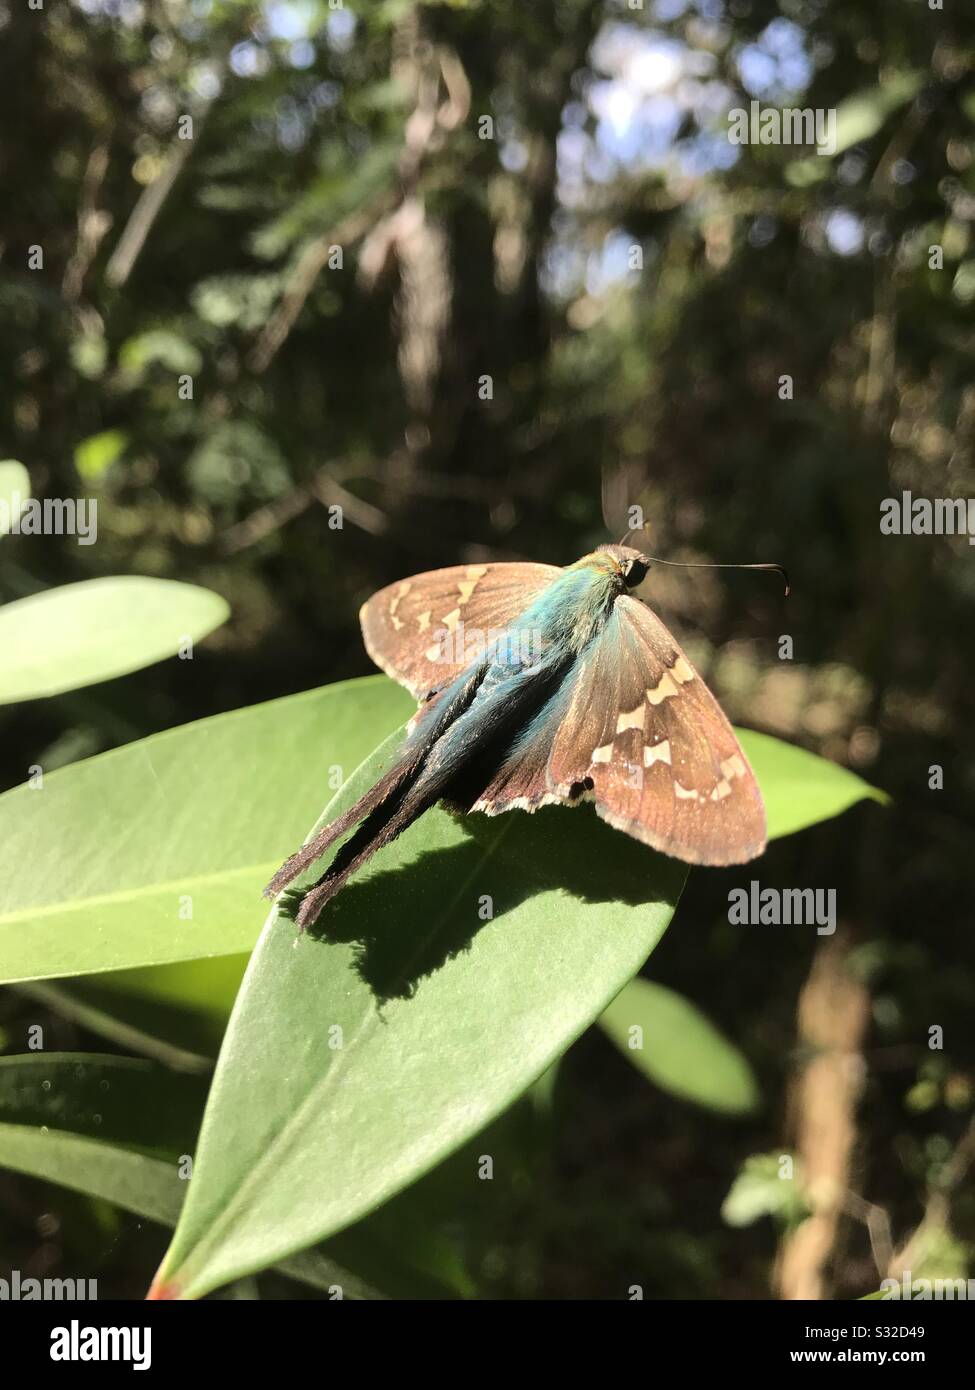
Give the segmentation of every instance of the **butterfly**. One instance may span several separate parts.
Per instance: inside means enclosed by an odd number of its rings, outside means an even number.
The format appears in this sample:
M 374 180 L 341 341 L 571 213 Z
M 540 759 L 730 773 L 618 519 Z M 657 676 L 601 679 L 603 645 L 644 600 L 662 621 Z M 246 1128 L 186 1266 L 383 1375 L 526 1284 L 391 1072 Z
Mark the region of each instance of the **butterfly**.
M 359 611 L 365 646 L 372 660 L 420 701 L 392 767 L 352 807 L 334 819 L 285 862 L 264 891 L 270 897 L 284 890 L 332 845 L 352 830 L 328 868 L 301 898 L 293 918 L 301 929 L 315 923 L 323 907 L 368 859 L 438 801 L 456 810 L 494 815 L 516 809 L 531 812 L 547 804 L 592 801 L 601 819 L 657 850 L 692 864 L 722 866 L 747 862 L 763 852 L 766 842 L 766 812 L 754 774 L 722 709 L 664 624 L 633 592 L 647 575 L 652 559 L 625 545 L 604 545 L 564 568 L 535 563 L 466 564 L 424 573 L 380 589 Z

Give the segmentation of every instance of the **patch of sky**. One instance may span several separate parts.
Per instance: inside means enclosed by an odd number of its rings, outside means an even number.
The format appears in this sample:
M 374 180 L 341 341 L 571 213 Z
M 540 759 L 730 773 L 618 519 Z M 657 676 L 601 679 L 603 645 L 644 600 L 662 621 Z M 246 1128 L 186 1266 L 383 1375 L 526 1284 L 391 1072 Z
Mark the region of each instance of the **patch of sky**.
M 342 53 L 347 52 L 351 47 L 354 39 L 357 22 L 355 17 L 350 11 L 343 8 L 331 12 L 326 23 L 326 34 L 329 47 L 334 51 Z
M 621 166 L 639 169 L 661 169 L 674 165 L 676 153 L 684 154 L 696 173 L 728 167 L 737 159 L 737 152 L 728 148 L 723 119 L 733 98 L 729 88 L 715 75 L 717 65 L 714 53 L 691 46 L 663 31 L 610 22 L 602 29 L 593 46 L 592 61 L 599 75 L 588 91 L 589 106 L 595 118 L 595 141 L 604 178 L 612 178 Z M 570 181 L 585 168 L 592 174 L 592 152 L 583 159 L 581 141 L 573 138 L 565 142 L 564 175 Z M 678 141 L 679 133 L 688 116 L 699 132 L 721 124 L 722 139 L 695 133 Z
M 790 20 L 779 17 L 770 22 L 755 42 L 741 47 L 736 56 L 736 65 L 742 85 L 750 95 L 773 102 L 780 102 L 804 90 L 812 79 L 813 63 L 807 50 L 805 32 Z
M 831 250 L 842 256 L 852 256 L 861 250 L 864 244 L 865 234 L 862 219 L 848 209 L 842 208 L 835 208 L 825 216 L 823 228 L 827 243 Z
M 613 286 L 629 281 L 634 282 L 640 278 L 640 270 L 632 265 L 634 248 L 639 246 L 630 234 L 620 229 L 616 229 L 605 236 L 602 246 L 588 257 L 585 280 L 586 291 L 591 295 L 598 296 Z
M 238 77 L 247 78 L 260 77 L 268 71 L 270 66 L 270 59 L 265 49 L 248 39 L 237 44 L 232 48 L 229 61 L 231 69 Z
M 316 56 L 315 46 L 310 40 L 300 39 L 290 45 L 288 51 L 288 61 L 291 67 L 301 70 L 307 69 L 314 64 Z
M 304 0 L 271 0 L 262 7 L 268 31 L 273 38 L 292 42 L 309 37 L 314 26 L 315 14 L 315 7 Z

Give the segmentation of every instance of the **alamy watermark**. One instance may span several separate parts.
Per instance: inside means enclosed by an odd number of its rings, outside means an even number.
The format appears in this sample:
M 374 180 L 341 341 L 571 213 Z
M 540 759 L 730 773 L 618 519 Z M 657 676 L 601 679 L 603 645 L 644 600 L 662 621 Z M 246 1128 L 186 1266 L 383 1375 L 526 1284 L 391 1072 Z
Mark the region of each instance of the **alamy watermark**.
M 19 1270 L 13 1269 L 8 1278 L 0 1278 L 0 1301 L 60 1301 L 97 1300 L 97 1279 L 64 1279 L 23 1277 Z
M 433 663 L 464 667 L 488 659 L 498 665 L 522 669 L 536 665 L 541 659 L 545 645 L 541 629 L 536 627 L 484 629 L 468 627 L 456 615 L 456 611 L 443 620 L 445 625 L 431 631 L 432 642 L 425 652 L 427 659 Z
M 97 540 L 97 498 L 24 498 L 19 492 L 7 497 L 0 497 L 0 534 L 29 535 L 74 535 L 80 545 L 91 545 Z
M 130 1327 L 81 1325 L 78 1319 L 72 1319 L 68 1325 L 54 1327 L 51 1331 L 50 1360 L 55 1361 L 88 1362 L 126 1361 L 132 1363 L 133 1370 L 140 1371 L 150 1369 L 152 1361 L 151 1347 L 152 1327 Z
M 881 1280 L 880 1290 L 882 1300 L 911 1300 L 920 1301 L 935 1300 L 960 1301 L 975 1300 L 975 1279 L 941 1279 L 913 1278 L 911 1270 L 904 1270 L 900 1279 L 888 1278 Z
M 784 145 L 814 147 L 818 156 L 831 156 L 837 152 L 837 113 L 835 108 L 790 108 L 762 107 L 757 100 L 752 100 L 748 109 L 732 108 L 728 114 L 730 143 L 737 145 Z
M 975 545 L 975 499 L 914 497 L 910 491 L 903 491 L 900 498 L 884 498 L 880 504 L 880 532 L 885 535 L 968 535 L 969 545 Z
M 815 925 L 818 935 L 832 935 L 836 928 L 836 889 L 795 888 L 779 889 L 771 887 L 762 888 L 758 880 L 751 880 L 748 888 L 733 888 L 728 895 L 728 921 L 733 925 Z

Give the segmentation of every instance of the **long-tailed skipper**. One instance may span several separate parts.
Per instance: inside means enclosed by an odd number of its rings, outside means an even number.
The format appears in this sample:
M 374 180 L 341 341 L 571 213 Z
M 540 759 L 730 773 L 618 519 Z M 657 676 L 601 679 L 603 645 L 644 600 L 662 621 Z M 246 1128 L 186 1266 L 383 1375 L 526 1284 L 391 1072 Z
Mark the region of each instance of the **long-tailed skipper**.
M 547 803 L 593 801 L 599 817 L 658 850 L 693 864 L 719 866 L 746 862 L 763 852 L 766 841 L 765 810 L 755 777 L 718 703 L 661 620 L 632 593 L 646 575 L 652 560 L 625 545 L 605 545 L 564 569 L 533 563 L 470 564 L 429 572 L 390 585 L 371 597 L 359 613 L 365 644 L 373 661 L 421 701 L 394 765 L 369 791 L 287 860 L 264 891 L 278 894 L 340 838 L 353 831 L 320 879 L 305 893 L 294 919 L 308 927 L 358 868 L 435 803 L 492 815 L 515 809 L 531 812 Z

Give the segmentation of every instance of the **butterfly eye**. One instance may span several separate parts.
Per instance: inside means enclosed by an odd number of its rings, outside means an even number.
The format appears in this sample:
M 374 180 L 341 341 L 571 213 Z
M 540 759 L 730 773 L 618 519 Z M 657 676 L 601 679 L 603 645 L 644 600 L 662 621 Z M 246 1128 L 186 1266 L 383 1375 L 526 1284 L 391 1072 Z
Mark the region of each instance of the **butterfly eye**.
M 648 564 L 640 558 L 627 559 L 623 564 L 621 572 L 624 582 L 628 588 L 637 587 L 645 578 L 649 568 Z

